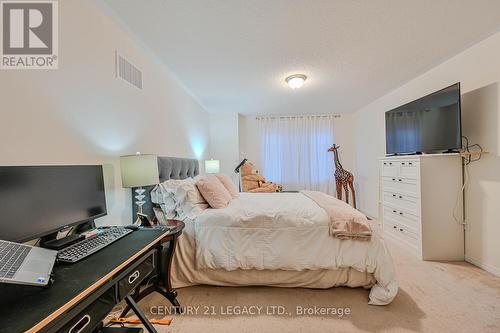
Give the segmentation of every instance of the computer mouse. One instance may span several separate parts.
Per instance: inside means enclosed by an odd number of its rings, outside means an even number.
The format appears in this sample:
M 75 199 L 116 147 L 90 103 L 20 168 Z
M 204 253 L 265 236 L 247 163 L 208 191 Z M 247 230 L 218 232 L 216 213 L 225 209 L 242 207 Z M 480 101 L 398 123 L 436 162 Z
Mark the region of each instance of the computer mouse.
M 134 231 L 139 229 L 139 226 L 137 225 L 132 224 L 130 225 L 125 226 L 125 228 L 132 230 L 134 230 Z

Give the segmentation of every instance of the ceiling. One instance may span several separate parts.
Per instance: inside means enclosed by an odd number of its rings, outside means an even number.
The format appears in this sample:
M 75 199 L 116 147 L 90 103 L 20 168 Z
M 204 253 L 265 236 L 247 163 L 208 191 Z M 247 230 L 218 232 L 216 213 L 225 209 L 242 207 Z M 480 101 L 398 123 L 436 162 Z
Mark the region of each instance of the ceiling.
M 355 111 L 457 53 L 500 30 L 500 0 L 294 0 L 103 0 L 112 11 L 162 62 L 200 103 L 209 112 L 252 114 L 342 113 Z M 294 73 L 303 73 L 309 77 L 302 89 L 292 90 L 284 83 L 285 77 Z

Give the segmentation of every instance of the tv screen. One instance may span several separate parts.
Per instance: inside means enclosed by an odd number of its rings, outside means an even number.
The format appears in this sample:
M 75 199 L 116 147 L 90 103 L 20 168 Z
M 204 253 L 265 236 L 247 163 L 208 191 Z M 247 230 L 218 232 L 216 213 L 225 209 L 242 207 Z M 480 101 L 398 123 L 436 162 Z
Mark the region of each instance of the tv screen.
M 47 235 L 68 227 L 92 220 L 98 217 L 106 215 L 106 205 L 102 166 L 0 166 L 0 239 L 21 242 Z
M 393 154 L 432 153 L 461 149 L 461 116 L 460 93 L 460 84 L 458 83 L 438 91 L 392 110 L 386 112 L 385 116 L 386 132 L 386 154 Z

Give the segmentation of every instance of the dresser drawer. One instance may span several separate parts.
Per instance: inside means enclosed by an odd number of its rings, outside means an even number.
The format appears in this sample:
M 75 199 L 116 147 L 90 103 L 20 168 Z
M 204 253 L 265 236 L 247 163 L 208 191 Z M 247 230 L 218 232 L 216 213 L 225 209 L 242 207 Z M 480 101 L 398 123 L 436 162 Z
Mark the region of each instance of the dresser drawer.
M 102 321 L 113 308 L 116 304 L 115 297 L 115 292 L 114 288 L 109 288 L 105 293 L 81 310 L 77 308 L 71 311 L 68 315 L 74 317 L 64 324 L 65 325 L 56 331 L 59 333 L 88 333 L 93 332 L 101 325 Z
M 419 183 L 417 180 L 398 177 L 383 177 L 383 191 L 393 192 L 402 194 L 411 195 L 417 198 L 419 191 Z
M 420 233 L 420 218 L 409 213 L 398 210 L 395 208 L 388 207 L 384 207 L 384 219 L 386 219 L 392 223 L 400 225 L 405 229 L 417 235 L 421 234 Z
M 399 177 L 404 178 L 415 179 L 419 179 L 420 173 L 419 162 L 417 161 L 402 161 L 400 162 L 399 173 Z
M 156 250 L 146 255 L 142 260 L 122 274 L 118 277 L 117 290 L 117 296 L 118 300 L 122 300 L 146 278 L 150 276 L 155 269 L 155 262 Z
M 391 236 L 411 246 L 415 249 L 419 249 L 419 239 L 418 235 L 406 229 L 401 225 L 393 222 L 389 219 L 384 219 L 384 230 Z
M 382 176 L 387 177 L 398 177 L 399 173 L 399 163 L 394 161 L 383 161 L 382 164 Z
M 420 179 L 420 164 L 419 160 L 403 160 L 387 159 L 382 161 L 381 168 L 382 166 L 382 176 L 385 177 L 407 178 L 410 179 Z
M 401 235 L 406 239 L 410 239 L 413 241 L 410 241 L 416 245 L 418 244 L 418 240 L 419 238 L 418 234 L 415 233 L 409 230 L 402 225 L 398 225 L 397 233 L 398 231 L 400 235 Z
M 389 192 L 384 191 L 383 196 L 384 205 L 386 204 L 399 210 L 400 209 L 416 216 L 420 216 L 419 205 L 419 199 L 414 197 L 399 193 Z

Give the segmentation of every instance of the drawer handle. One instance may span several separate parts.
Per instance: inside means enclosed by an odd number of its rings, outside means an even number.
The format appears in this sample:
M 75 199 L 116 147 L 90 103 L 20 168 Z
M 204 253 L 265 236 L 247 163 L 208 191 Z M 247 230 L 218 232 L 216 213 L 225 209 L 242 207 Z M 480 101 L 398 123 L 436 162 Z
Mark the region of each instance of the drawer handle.
M 385 162 L 382 164 L 387 165 L 387 163 Z
M 392 162 L 389 162 L 389 165 L 392 165 Z
M 402 199 L 404 197 L 400 195 L 399 198 Z
M 140 274 L 141 273 L 137 270 L 131 274 L 128 279 L 129 284 L 131 284 L 139 278 Z
M 409 165 L 413 165 L 412 162 L 409 162 Z
M 392 181 L 396 181 L 396 179 L 394 178 L 392 178 Z
M 405 162 L 400 163 L 403 165 L 405 165 Z
M 88 314 L 84 316 L 73 326 L 72 326 L 68 332 L 69 333 L 77 333 L 82 332 L 85 327 L 88 326 L 91 321 L 91 318 Z M 83 327 L 82 325 L 83 323 Z
M 403 212 L 399 212 L 400 215 L 403 215 Z
M 393 226 L 394 229 L 398 228 L 396 227 L 398 226 Z
M 402 182 L 402 179 L 398 179 L 399 182 Z
M 395 213 L 398 211 L 394 210 L 391 212 Z
M 392 194 L 393 197 L 396 197 L 396 194 Z
M 401 232 L 403 232 L 403 229 L 401 228 L 398 230 Z

